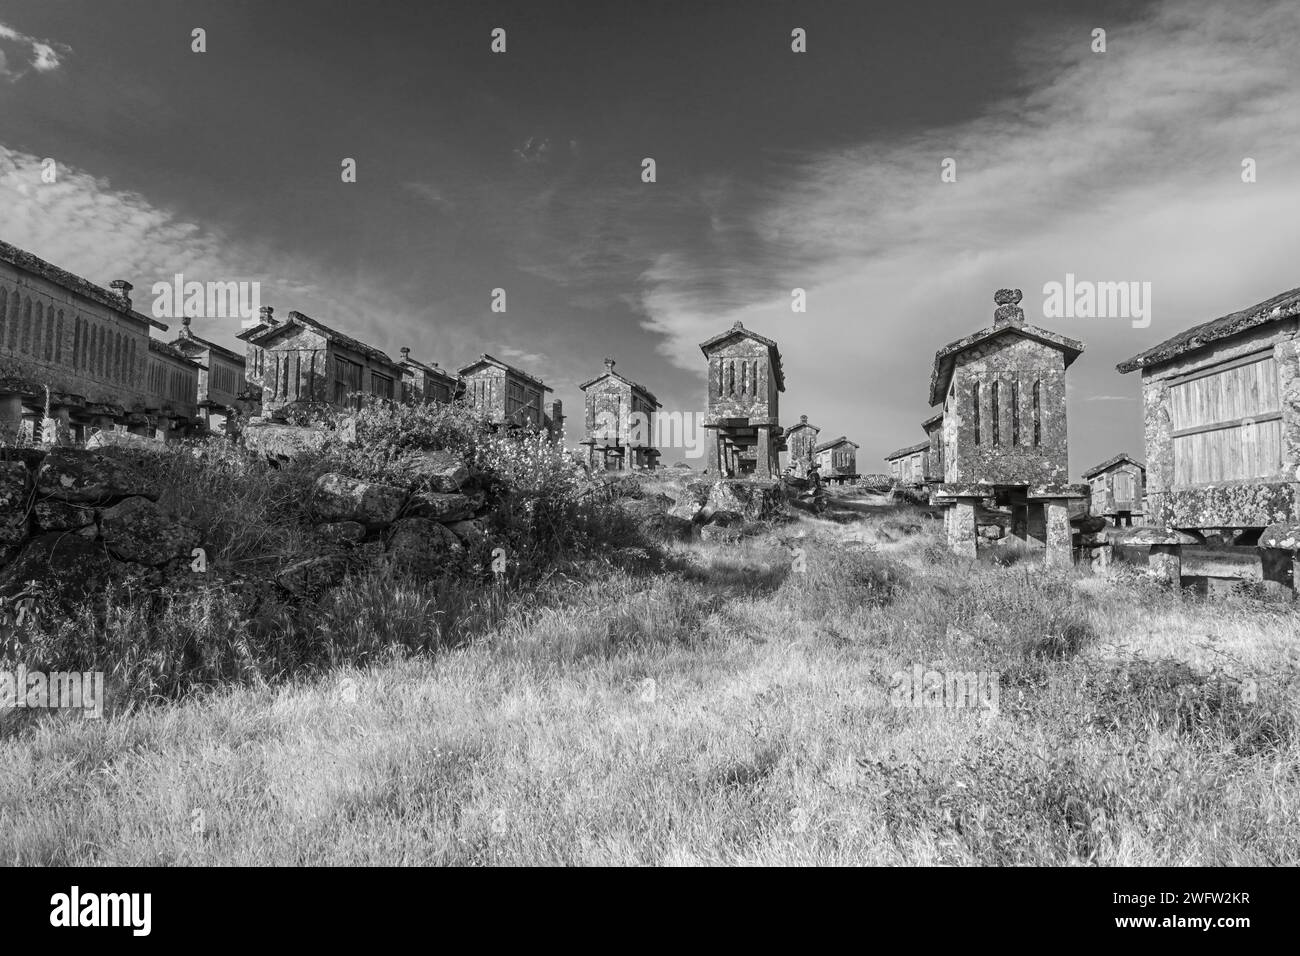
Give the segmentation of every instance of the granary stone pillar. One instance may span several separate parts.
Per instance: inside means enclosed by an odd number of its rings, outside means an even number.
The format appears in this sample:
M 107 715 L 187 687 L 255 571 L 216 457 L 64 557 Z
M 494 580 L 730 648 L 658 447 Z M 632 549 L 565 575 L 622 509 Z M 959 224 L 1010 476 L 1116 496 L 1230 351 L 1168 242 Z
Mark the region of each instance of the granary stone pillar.
M 155 417 L 153 437 L 159 440 L 166 441 L 171 440 L 171 424 L 172 420 L 170 416 L 160 414 Z
M 0 443 L 9 444 L 13 443 L 21 430 L 23 418 L 22 396 L 17 393 L 0 394 Z
M 1158 580 L 1175 587 L 1181 586 L 1181 551 L 1184 546 L 1197 544 L 1197 539 L 1190 535 L 1171 528 L 1148 527 L 1119 533 L 1123 542 L 1132 545 L 1148 545 L 1148 568 L 1151 575 Z
M 1269 574 L 1270 565 L 1280 563 L 1275 561 L 1270 561 L 1270 557 L 1281 555 L 1284 561 L 1288 559 L 1291 566 L 1291 588 L 1288 597 L 1292 600 L 1300 599 L 1300 525 L 1276 524 L 1265 528 L 1260 537 L 1258 544 L 1264 569 L 1264 581 L 1266 596 L 1281 597 L 1281 592 L 1284 586 L 1276 578 L 1281 576 Z
M 976 539 L 976 512 L 977 498 L 958 498 L 950 509 L 951 515 L 947 530 L 948 541 L 951 552 L 960 556 L 973 559 L 977 556 Z
M 1073 567 L 1072 536 L 1068 513 L 1068 500 L 1063 498 L 1054 498 L 1044 501 L 1043 510 L 1045 519 L 1046 565 L 1050 567 Z
M 715 427 L 706 429 L 706 439 L 705 443 L 706 453 L 706 467 L 709 472 L 720 476 L 723 470 L 722 465 L 722 443 L 720 429 Z
M 755 478 L 772 478 L 771 457 L 771 426 L 759 425 L 756 430 L 757 438 L 755 449 Z

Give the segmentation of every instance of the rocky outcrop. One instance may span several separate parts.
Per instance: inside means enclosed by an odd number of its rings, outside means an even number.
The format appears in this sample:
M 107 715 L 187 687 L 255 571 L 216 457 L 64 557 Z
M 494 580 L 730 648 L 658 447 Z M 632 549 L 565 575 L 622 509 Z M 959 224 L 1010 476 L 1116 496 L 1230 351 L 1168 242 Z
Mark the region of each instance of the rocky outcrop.
M 125 456 L 88 450 L 56 448 L 49 451 L 0 449 L 0 542 L 0 598 L 11 598 L 34 586 L 69 607 L 110 580 L 143 576 L 152 583 L 161 583 L 164 567 L 179 559 L 187 560 L 200 542 L 200 534 L 161 511 L 156 502 L 159 490 Z
M 105 504 L 127 497 L 138 496 L 157 501 L 160 492 L 136 470 L 121 460 L 91 451 L 71 449 L 55 449 L 46 454 L 36 474 L 36 496 L 41 499 L 87 504 Z
M 161 566 L 180 558 L 188 558 L 199 542 L 198 532 L 166 516 L 154 502 L 142 497 L 130 497 L 103 511 L 100 520 L 100 536 L 107 549 L 119 559 L 151 566 Z
M 241 441 L 248 450 L 261 453 L 274 458 L 292 458 L 308 452 L 320 451 L 330 437 L 330 432 L 323 427 L 300 426 L 269 422 L 249 422 L 241 432 Z
M 403 570 L 425 574 L 436 573 L 453 557 L 463 552 L 463 546 L 457 536 L 445 526 L 429 519 L 420 517 L 402 518 L 393 525 L 388 542 L 388 557 L 394 566 Z
M 723 480 L 715 483 L 710 490 L 706 506 L 714 511 L 729 511 L 738 513 L 748 520 L 760 520 L 769 517 L 781 508 L 783 497 L 780 486 L 776 484 L 738 480 Z
M 391 485 L 352 478 L 336 473 L 326 473 L 316 481 L 309 503 L 309 511 L 322 523 L 349 521 L 359 522 L 369 528 L 385 526 L 395 521 L 409 497 L 408 490 Z

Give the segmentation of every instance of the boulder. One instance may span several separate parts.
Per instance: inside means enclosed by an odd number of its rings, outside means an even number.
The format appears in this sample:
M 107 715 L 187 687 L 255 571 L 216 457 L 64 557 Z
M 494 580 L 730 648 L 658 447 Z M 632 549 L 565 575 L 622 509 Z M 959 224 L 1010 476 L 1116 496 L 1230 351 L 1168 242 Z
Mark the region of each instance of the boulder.
M 94 524 L 98 515 L 95 507 L 54 500 L 36 502 L 33 508 L 38 528 L 44 531 L 74 530 Z
M 1076 529 L 1084 534 L 1096 534 L 1103 531 L 1111 525 L 1105 517 L 1097 516 L 1090 516 L 1075 523 Z
M 706 523 L 710 525 L 725 527 L 740 525 L 744 520 L 743 515 L 737 511 L 715 510 L 710 513 Z
M 432 573 L 437 571 L 452 557 L 463 552 L 463 547 L 455 534 L 440 523 L 423 517 L 408 517 L 395 523 L 388 540 L 388 556 L 394 567 L 421 573 Z
M 28 468 L 20 461 L 0 461 L 0 547 L 10 547 L 22 543 L 27 536 Z
M 672 499 L 665 495 L 658 494 L 651 496 L 633 499 L 623 499 L 618 502 L 619 507 L 628 514 L 639 519 L 644 519 L 656 514 L 666 514 L 673 505 Z
M 406 454 L 396 463 L 401 470 L 411 475 L 413 484 L 416 488 L 445 493 L 459 492 L 470 480 L 470 472 L 462 457 L 454 452 L 442 450 L 427 450 Z
M 348 570 L 348 562 L 346 557 L 340 554 L 330 554 L 298 561 L 281 570 L 275 577 L 276 583 L 292 594 L 301 597 L 312 597 L 342 581 Z
M 100 429 L 85 442 L 85 449 L 91 450 L 107 447 L 124 447 L 136 449 L 150 449 L 154 450 L 165 447 L 166 442 L 153 436 L 139 435 L 126 431 Z
M 32 581 L 42 586 L 45 592 L 54 596 L 70 607 L 74 606 L 88 594 L 93 593 L 118 576 L 125 568 L 110 557 L 102 544 L 88 538 L 63 532 L 50 532 L 32 539 L 0 573 L 0 598 L 9 599 L 27 590 Z
M 449 523 L 445 526 L 466 546 L 471 546 L 486 541 L 488 537 L 486 529 L 482 521 L 471 519 Z
M 314 528 L 315 533 L 326 542 L 339 545 L 350 545 L 361 541 L 366 535 L 366 527 L 359 522 L 352 521 L 322 523 Z
M 319 451 L 329 438 L 330 432 L 323 427 L 294 425 L 269 422 L 249 423 L 243 429 L 240 439 L 248 450 L 274 457 L 292 458 L 307 452 Z
M 700 516 L 703 510 L 703 505 L 698 502 L 687 500 L 678 502 L 671 507 L 667 513 L 673 517 L 693 522 L 697 520 L 703 520 Z
M 781 510 L 785 497 L 779 484 L 736 480 L 724 480 L 714 484 L 709 492 L 708 506 L 720 511 L 736 511 L 749 520 L 758 520 L 767 518 Z
M 107 504 L 126 497 L 141 497 L 156 501 L 159 496 L 159 490 L 135 468 L 117 459 L 92 451 L 59 448 L 50 451 L 45 457 L 37 474 L 36 491 L 39 498 L 86 504 Z
M 1003 537 L 1005 530 L 1001 525 L 994 523 L 981 524 L 977 528 L 977 534 L 984 539 L 995 541 Z
M 424 518 L 445 524 L 468 519 L 473 517 L 482 504 L 481 498 L 475 499 L 463 494 L 453 493 L 423 492 L 418 495 L 408 512 L 411 516 Z
M 649 537 L 675 541 L 688 541 L 692 536 L 694 525 L 690 520 L 666 513 L 660 512 L 646 516 L 639 524 L 642 533 Z
M 742 535 L 739 527 L 709 524 L 700 527 L 700 537 L 702 541 L 720 543 L 735 543 L 740 541 Z
M 395 521 L 407 499 L 407 492 L 401 488 L 376 482 L 369 482 L 335 473 L 328 473 L 317 479 L 309 500 L 309 509 L 320 522 L 357 521 L 369 528 L 381 527 Z
M 100 520 L 100 530 L 103 543 L 111 553 L 121 559 L 156 567 L 178 558 L 189 558 L 193 549 L 199 545 L 200 536 L 197 531 L 167 516 L 151 501 L 142 497 L 132 497 L 104 510 Z

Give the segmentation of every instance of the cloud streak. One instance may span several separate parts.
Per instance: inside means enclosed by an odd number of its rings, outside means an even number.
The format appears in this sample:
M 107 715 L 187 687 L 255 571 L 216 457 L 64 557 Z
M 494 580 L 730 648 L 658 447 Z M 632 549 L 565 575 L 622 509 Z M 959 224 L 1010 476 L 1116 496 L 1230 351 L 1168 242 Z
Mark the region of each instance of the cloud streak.
M 71 48 L 64 44 L 36 39 L 0 22 L 0 76 L 10 81 L 16 81 L 34 70 L 39 73 L 50 73 L 60 68 L 64 59 L 72 53 Z M 10 65 L 15 59 L 26 62 L 24 66 L 14 68 Z

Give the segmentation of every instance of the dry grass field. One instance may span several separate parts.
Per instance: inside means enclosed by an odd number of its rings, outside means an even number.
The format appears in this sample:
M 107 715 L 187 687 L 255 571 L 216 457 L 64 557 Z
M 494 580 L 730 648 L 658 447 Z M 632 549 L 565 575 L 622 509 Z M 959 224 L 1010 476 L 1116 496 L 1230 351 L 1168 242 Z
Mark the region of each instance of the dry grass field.
M 0 862 L 25 865 L 248 864 L 947 864 L 1250 865 L 1300 862 L 1300 740 L 1297 699 L 1300 622 L 1292 608 L 1243 598 L 1207 602 L 1153 588 L 1134 575 L 1050 574 L 1032 560 L 1004 566 L 956 561 L 940 548 L 941 523 L 916 510 L 850 490 L 835 492 L 827 514 L 753 528 L 740 544 L 681 544 L 640 570 L 595 562 L 519 596 L 483 593 L 492 613 L 460 610 L 460 637 L 432 654 L 408 654 L 410 632 L 438 627 L 439 596 L 377 580 L 359 584 L 356 615 L 320 626 L 370 629 L 375 646 L 395 648 L 364 668 L 333 667 L 283 681 L 243 681 L 156 705 L 119 707 L 99 721 L 58 713 L 11 715 L 0 742 Z M 998 708 L 914 707 L 891 699 L 891 674 L 924 670 L 996 673 Z

